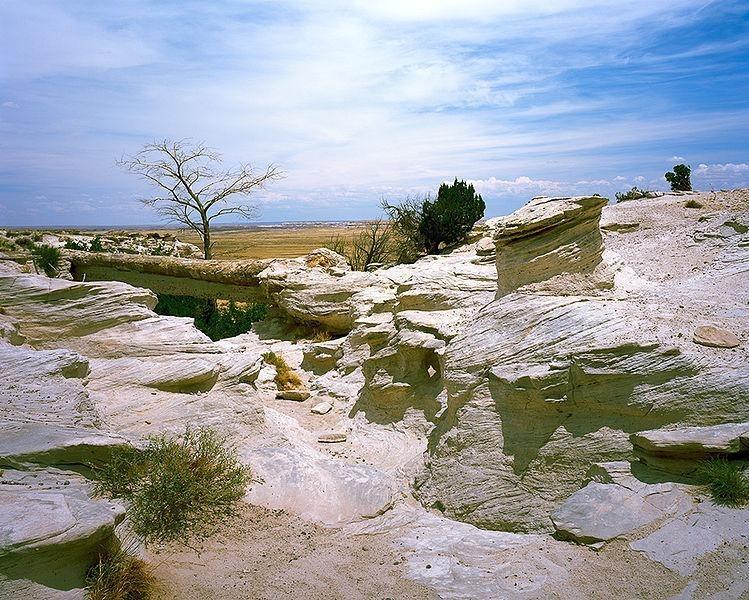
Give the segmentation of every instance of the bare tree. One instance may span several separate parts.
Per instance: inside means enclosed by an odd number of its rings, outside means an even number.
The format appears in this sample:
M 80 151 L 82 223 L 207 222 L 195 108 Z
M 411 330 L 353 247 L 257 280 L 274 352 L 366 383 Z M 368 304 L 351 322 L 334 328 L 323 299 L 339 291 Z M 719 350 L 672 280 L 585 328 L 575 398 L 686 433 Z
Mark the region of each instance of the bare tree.
M 268 182 L 280 179 L 283 173 L 272 163 L 263 172 L 256 172 L 249 164 L 241 164 L 235 169 L 222 170 L 220 155 L 202 143 L 193 143 L 188 140 L 173 141 L 165 140 L 145 145 L 138 154 L 118 160 L 118 165 L 154 184 L 160 192 L 159 196 L 141 200 L 145 205 L 153 206 L 162 217 L 183 224 L 196 232 L 201 238 L 205 260 L 212 256 L 211 221 L 225 215 L 236 215 L 242 218 L 253 218 L 257 213 L 257 207 L 249 203 L 241 203 L 240 199 L 245 198 Z

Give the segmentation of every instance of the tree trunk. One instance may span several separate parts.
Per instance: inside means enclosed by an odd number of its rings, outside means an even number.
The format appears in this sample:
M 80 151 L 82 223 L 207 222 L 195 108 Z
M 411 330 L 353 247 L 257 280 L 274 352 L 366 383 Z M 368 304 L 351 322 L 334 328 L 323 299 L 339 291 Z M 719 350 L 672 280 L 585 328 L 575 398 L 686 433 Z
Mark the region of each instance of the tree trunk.
M 204 259 L 208 260 L 211 259 L 211 244 L 210 229 L 210 225 L 206 217 L 206 215 L 202 215 L 203 233 L 202 237 L 203 239 L 203 245 Z

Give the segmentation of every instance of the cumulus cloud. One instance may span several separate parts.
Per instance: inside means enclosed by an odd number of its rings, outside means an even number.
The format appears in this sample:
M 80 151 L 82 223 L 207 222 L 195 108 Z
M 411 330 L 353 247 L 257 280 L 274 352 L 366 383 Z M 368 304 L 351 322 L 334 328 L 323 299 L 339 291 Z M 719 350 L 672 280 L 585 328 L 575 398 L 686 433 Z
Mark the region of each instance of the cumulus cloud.
M 749 186 L 749 163 L 727 163 L 707 164 L 701 163 L 693 172 L 693 177 L 695 184 L 699 187 L 719 187 L 726 188 L 745 187 Z

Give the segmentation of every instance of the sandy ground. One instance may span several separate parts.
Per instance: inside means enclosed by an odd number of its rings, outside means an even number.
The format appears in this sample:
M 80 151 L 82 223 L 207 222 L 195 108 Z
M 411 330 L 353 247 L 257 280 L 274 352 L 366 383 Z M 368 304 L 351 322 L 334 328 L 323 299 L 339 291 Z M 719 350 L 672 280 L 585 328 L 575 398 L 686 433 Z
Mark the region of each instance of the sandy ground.
M 306 600 L 329 599 L 364 599 L 421 600 L 437 598 L 431 591 L 405 577 L 405 562 L 385 536 L 344 536 L 337 530 L 324 528 L 281 511 L 274 511 L 243 504 L 240 515 L 218 533 L 206 540 L 192 544 L 192 548 L 169 547 L 153 554 L 149 560 L 154 566 L 159 588 L 159 598 L 163 600 L 261 599 L 302 598 Z

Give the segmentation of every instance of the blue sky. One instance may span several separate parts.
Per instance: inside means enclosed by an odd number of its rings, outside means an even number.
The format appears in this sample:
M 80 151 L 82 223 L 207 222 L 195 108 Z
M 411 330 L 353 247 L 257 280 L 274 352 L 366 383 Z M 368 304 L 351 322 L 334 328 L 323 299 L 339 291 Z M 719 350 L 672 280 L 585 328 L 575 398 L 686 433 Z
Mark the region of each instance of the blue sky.
M 156 215 L 137 201 L 149 192 L 147 185 L 115 167 L 116 159 L 155 139 L 192 137 L 222 151 L 226 162 L 278 163 L 287 176 L 256 196 L 263 220 L 344 219 L 376 217 L 380 200 L 426 193 L 455 176 L 473 181 L 487 202 L 487 215 L 507 214 L 535 195 L 598 193 L 610 196 L 633 185 L 666 190 L 663 173 L 678 161 L 692 164 L 695 188 L 749 186 L 749 3 L 742 1 L 477 0 L 220 1 L 216 0 L 95 2 L 88 1 L 0 0 L 0 224 L 132 224 L 157 222 Z

